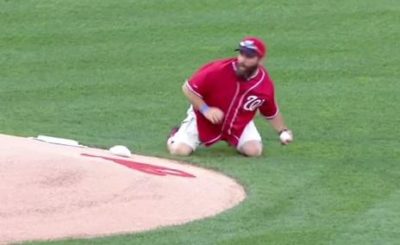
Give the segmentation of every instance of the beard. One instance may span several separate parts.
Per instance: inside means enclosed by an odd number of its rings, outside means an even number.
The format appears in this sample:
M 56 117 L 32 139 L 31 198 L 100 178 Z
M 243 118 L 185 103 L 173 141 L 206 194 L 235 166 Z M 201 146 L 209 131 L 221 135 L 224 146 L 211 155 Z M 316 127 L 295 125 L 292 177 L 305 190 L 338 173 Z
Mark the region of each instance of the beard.
M 236 74 L 239 78 L 243 79 L 247 79 L 246 80 L 253 75 L 256 71 L 258 67 L 258 65 L 252 66 L 246 66 L 243 64 L 237 63 L 236 68 Z

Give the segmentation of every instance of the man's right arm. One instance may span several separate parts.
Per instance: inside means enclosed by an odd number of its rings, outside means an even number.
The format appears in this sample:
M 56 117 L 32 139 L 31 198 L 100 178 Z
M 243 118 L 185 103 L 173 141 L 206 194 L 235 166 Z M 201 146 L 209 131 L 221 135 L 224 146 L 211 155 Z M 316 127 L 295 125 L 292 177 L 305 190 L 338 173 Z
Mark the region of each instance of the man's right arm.
M 190 90 L 187 83 L 185 83 L 182 87 L 183 92 L 186 97 L 196 110 L 200 111 L 211 123 L 215 124 L 219 124 L 223 121 L 224 115 L 224 114 L 219 108 L 213 107 L 209 107 L 201 97 L 197 94 Z
M 202 107 L 206 105 L 206 104 L 202 98 L 189 89 L 188 84 L 186 83 L 182 86 L 182 90 L 184 94 L 189 101 L 193 106 L 195 109 L 200 111 Z

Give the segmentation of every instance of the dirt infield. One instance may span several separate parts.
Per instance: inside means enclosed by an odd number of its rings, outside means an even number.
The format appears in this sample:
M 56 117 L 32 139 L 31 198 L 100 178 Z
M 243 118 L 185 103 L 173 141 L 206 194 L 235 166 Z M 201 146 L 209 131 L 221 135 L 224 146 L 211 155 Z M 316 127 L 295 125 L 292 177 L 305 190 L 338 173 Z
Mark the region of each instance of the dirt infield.
M 104 150 L 56 145 L 25 138 L 4 135 L 0 135 L 0 244 L 30 240 L 47 240 L 71 237 L 90 237 L 144 231 L 163 226 L 180 224 L 215 215 L 240 203 L 245 197 L 244 189 L 235 181 L 221 174 L 193 166 L 157 158 L 134 155 L 130 158 L 117 157 Z

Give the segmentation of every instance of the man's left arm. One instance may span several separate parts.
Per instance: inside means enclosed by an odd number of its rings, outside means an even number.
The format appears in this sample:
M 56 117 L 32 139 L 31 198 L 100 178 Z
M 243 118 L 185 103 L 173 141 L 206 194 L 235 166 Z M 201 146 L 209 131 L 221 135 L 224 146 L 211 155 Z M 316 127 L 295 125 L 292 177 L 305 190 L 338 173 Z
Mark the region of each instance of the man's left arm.
M 267 119 L 278 134 L 280 138 L 281 143 L 285 145 L 290 144 L 293 140 L 293 134 L 291 130 L 289 130 L 285 123 L 282 115 L 279 110 L 278 105 L 276 101 L 274 93 L 273 93 L 270 99 L 270 100 L 265 101 L 259 109 L 262 115 Z
M 292 142 L 293 140 L 293 135 L 292 131 L 288 129 L 284 122 L 284 120 L 282 114 L 278 111 L 276 115 L 272 118 L 270 119 L 268 119 L 271 125 L 275 130 L 278 134 L 280 138 L 282 144 L 286 145 Z
M 287 129 L 287 127 L 284 122 L 284 120 L 282 114 L 278 111 L 274 117 L 267 118 L 267 119 L 271 125 L 275 130 L 278 133 L 286 129 Z

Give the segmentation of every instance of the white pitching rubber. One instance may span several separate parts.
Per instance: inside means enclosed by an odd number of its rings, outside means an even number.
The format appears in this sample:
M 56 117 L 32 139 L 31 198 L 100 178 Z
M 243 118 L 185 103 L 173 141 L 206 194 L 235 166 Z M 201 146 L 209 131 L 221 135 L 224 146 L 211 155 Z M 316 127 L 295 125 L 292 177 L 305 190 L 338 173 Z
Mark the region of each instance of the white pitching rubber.
M 70 146 L 79 147 L 84 147 L 84 146 L 79 144 L 79 142 L 74 140 L 62 138 L 48 136 L 42 135 L 40 135 L 35 138 L 34 139 L 45 142 L 55 144 Z

